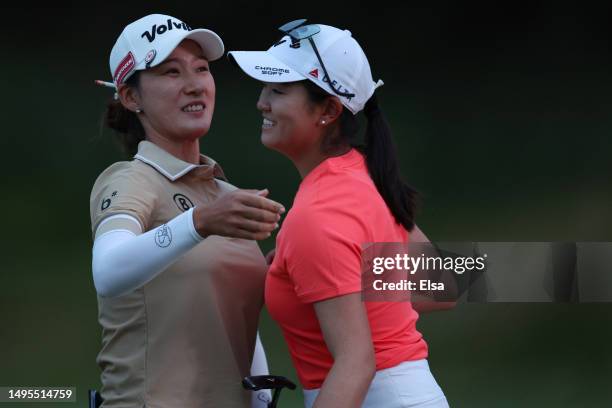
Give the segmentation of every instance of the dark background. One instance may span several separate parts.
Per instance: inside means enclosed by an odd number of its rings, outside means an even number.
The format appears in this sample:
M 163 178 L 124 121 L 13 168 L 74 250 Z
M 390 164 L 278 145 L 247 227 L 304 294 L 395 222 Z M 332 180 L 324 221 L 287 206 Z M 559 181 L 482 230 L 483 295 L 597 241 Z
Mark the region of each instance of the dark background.
M 387 83 L 377 92 L 393 129 L 404 175 L 425 197 L 418 224 L 433 241 L 612 241 L 611 189 L 612 63 L 609 6 L 553 2 L 487 2 L 437 1 L 394 7 L 378 2 L 253 2 L 216 4 L 195 1 L 168 8 L 165 2 L 80 3 L 33 8 L 3 8 L 1 21 L 3 150 L 2 171 L 2 264 L 0 276 L 0 386 L 77 386 L 79 407 L 85 407 L 86 388 L 99 388 L 99 372 L 95 362 L 101 338 L 91 271 L 91 241 L 88 210 L 90 189 L 97 175 L 112 162 L 122 159 L 109 132 L 101 132 L 100 118 L 112 91 L 92 85 L 94 79 L 110 80 L 107 56 L 124 25 L 153 11 L 173 15 L 193 26 L 213 29 L 224 39 L 226 50 L 266 48 L 280 37 L 275 28 L 297 17 L 350 29 L 368 55 L 375 75 Z M 453 407 L 600 407 L 609 404 L 612 361 L 612 304 L 464 304 L 449 312 L 421 316 L 419 326 L 430 346 L 430 366 Z M 223 60 L 211 64 L 217 87 L 217 104 L 212 130 L 202 139 L 202 151 L 220 162 L 233 184 L 246 188 L 269 188 L 274 199 L 290 206 L 300 178 L 290 162 L 259 144 L 260 116 L 254 107 L 260 86 Z M 262 334 L 272 371 L 296 379 L 277 327 L 264 312 Z M 300 391 L 284 395 L 282 407 L 300 407 Z M 270 239 L 261 244 L 265 251 L 274 245 Z

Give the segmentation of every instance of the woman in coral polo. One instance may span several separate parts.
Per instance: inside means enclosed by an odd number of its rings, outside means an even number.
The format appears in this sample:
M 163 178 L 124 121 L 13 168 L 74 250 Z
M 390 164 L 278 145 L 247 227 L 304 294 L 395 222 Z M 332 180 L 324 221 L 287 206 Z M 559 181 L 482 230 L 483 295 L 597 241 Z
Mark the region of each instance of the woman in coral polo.
M 361 244 L 372 242 L 407 242 L 410 231 L 420 234 L 414 223 L 415 191 L 401 181 L 396 154 L 389 129 L 374 94 L 383 81 L 374 82 L 366 56 L 349 31 L 323 25 L 304 25 L 303 19 L 280 27 L 286 36 L 266 51 L 256 52 L 240 51 L 230 52 L 230 57 L 249 75 L 265 83 L 257 105 L 263 116 L 261 139 L 264 145 L 278 151 L 292 160 L 303 178 L 298 193 L 277 237 L 276 254 L 266 279 L 266 302 L 269 312 L 281 327 L 303 388 L 306 407 L 448 407 L 446 398 L 431 373 L 427 361 L 428 347 L 415 326 L 418 316 L 409 302 L 362 302 L 361 297 Z M 357 113 L 363 110 L 367 119 L 365 146 L 356 149 Z

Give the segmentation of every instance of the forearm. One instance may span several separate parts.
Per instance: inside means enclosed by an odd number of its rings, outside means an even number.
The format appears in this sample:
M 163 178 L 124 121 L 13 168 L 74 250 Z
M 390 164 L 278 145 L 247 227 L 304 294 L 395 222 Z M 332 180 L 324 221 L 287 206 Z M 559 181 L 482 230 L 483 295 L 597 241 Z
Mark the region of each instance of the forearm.
M 196 233 L 193 224 L 192 209 L 171 220 L 167 223 L 143 234 L 138 235 L 126 230 L 114 230 L 104 233 L 94 241 L 92 267 L 95 287 L 100 296 L 115 297 L 128 293 L 140 287 L 151 280 L 200 242 L 202 238 Z
M 361 407 L 375 373 L 375 363 L 373 359 L 366 356 L 360 359 L 354 355 L 350 354 L 336 359 L 322 386 L 320 391 L 314 403 L 313 408 L 337 408 L 335 407 L 357 408 Z

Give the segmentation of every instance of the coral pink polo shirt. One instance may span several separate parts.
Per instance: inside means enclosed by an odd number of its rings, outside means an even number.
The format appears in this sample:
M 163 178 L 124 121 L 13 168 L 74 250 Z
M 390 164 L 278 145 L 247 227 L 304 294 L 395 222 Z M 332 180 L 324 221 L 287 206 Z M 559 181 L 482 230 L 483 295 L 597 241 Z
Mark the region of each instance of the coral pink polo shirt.
M 357 150 L 353 149 L 344 155 L 327 159 L 310 172 L 302 181 L 293 204 L 277 237 L 275 258 L 267 274 L 265 295 L 267 308 L 271 316 L 280 325 L 301 383 L 304 389 L 320 388 L 333 364 L 333 358 L 326 346 L 314 308 L 313 303 L 331 298 L 361 291 L 361 243 L 384 242 L 406 242 L 409 234 L 401 225 L 397 224 L 369 175 L 363 156 Z M 416 328 L 418 315 L 409 302 L 365 302 L 375 351 L 377 370 L 392 367 L 404 361 L 427 358 L 427 345 Z

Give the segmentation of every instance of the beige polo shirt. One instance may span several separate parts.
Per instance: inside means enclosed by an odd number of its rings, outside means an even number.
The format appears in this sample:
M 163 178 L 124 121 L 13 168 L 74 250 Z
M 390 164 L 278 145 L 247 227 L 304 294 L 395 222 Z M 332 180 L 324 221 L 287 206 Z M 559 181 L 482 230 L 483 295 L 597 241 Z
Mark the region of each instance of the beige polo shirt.
M 250 394 L 241 387 L 241 378 L 248 375 L 253 354 L 259 315 L 262 305 L 266 263 L 256 241 L 209 236 L 151 281 L 133 292 L 116 298 L 98 297 L 99 321 L 102 327 L 102 347 L 97 359 L 102 372 L 102 396 L 106 402 L 104 407 L 199 408 L 250 407 Z M 92 231 L 95 236 L 114 229 L 128 229 L 138 234 L 155 228 L 194 206 L 207 205 L 222 193 L 236 189 L 226 181 L 220 166 L 207 156 L 201 156 L 201 165 L 187 164 L 149 141 L 139 143 L 138 153 L 132 161 L 115 163 L 102 172 L 93 186 L 90 201 Z M 131 215 L 108 220 L 109 215 Z M 134 219 L 142 225 L 142 232 Z

